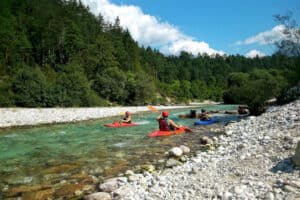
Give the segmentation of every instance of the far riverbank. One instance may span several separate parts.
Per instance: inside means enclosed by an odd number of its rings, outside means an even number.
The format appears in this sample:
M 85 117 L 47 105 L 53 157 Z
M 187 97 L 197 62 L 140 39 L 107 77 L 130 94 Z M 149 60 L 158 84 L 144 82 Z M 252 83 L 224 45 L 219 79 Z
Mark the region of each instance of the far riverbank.
M 66 123 L 98 119 L 108 117 L 116 116 L 124 114 L 127 110 L 134 114 L 140 112 L 150 111 L 148 106 L 141 106 L 123 107 L 119 107 L 103 107 L 81 108 L 0 108 L 0 129 L 3 128 L 15 127 L 24 126 L 31 126 L 47 124 Z M 195 107 L 199 107 L 201 105 L 197 104 L 198 105 L 184 106 L 155 106 L 155 109 L 159 110 L 172 109 Z

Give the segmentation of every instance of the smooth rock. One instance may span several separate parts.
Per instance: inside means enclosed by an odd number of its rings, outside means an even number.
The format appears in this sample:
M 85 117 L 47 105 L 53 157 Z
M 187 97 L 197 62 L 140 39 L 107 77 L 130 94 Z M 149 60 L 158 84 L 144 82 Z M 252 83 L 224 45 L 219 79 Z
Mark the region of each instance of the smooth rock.
M 99 185 L 99 189 L 104 192 L 111 192 L 117 189 L 118 187 L 118 181 L 115 179 L 108 181 L 103 183 Z
M 112 199 L 109 193 L 103 192 L 98 192 L 96 193 L 95 193 L 88 195 L 83 198 L 85 200 L 110 200 Z
M 144 176 L 141 174 L 134 174 L 128 177 L 128 179 L 129 182 L 134 182 L 139 180 L 143 178 Z
M 171 158 L 169 159 L 168 159 L 166 163 L 166 167 L 172 167 L 177 166 L 182 164 L 182 163 L 175 159 Z
M 298 191 L 298 189 L 289 185 L 285 185 L 284 188 L 285 191 L 289 192 L 293 192 L 294 193 Z
M 190 148 L 184 145 L 180 145 L 179 149 L 180 148 L 183 152 L 185 154 L 191 153 L 189 152 L 191 151 Z
M 200 144 L 203 145 L 209 145 L 213 144 L 213 140 L 206 136 L 204 136 L 200 138 Z
M 181 148 L 177 147 L 173 147 L 173 148 L 169 150 L 169 155 L 171 156 L 178 157 L 182 156 L 183 152 Z
M 135 173 L 131 170 L 127 170 L 125 173 L 126 176 L 129 176 L 134 174 Z

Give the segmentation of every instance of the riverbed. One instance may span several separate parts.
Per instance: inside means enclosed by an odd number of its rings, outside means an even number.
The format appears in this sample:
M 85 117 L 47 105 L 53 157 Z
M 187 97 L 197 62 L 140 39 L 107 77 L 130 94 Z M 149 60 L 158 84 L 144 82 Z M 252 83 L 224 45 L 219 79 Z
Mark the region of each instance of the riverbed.
M 148 138 L 147 134 L 157 129 L 157 123 L 155 119 L 158 113 L 148 112 L 144 112 L 133 115 L 134 121 L 140 126 L 117 129 L 104 127 L 103 125 L 119 119 L 122 116 L 117 116 L 98 120 L 69 124 L 65 124 L 27 128 L 20 128 L 1 131 L 0 136 L 0 183 L 2 194 L 7 197 L 23 196 L 29 192 L 35 191 L 47 187 L 57 198 L 65 195 L 60 191 L 70 189 L 73 195 L 74 191 L 67 187 L 90 187 L 89 190 L 93 190 L 93 185 L 103 179 L 115 176 L 127 170 L 143 164 L 150 163 L 160 168 L 160 160 L 165 157 L 164 152 L 171 147 L 183 144 L 189 146 L 195 152 L 200 149 L 198 142 L 199 134 L 209 134 L 211 126 L 197 131 L 196 133 L 191 133 L 163 138 Z M 193 123 L 196 119 L 180 119 L 177 115 L 189 112 L 189 108 L 170 110 L 171 117 L 177 123 L 193 128 Z M 230 115 L 216 115 L 220 122 L 213 126 L 217 127 L 221 127 L 229 121 L 240 119 L 236 116 Z M 237 107 L 234 105 L 219 105 L 215 106 L 206 106 L 207 110 L 231 110 Z

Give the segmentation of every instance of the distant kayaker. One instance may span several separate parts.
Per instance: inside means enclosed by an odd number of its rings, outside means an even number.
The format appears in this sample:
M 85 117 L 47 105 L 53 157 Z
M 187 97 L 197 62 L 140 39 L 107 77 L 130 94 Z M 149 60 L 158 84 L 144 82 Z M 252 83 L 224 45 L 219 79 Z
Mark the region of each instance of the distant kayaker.
M 126 111 L 125 114 L 124 118 L 119 122 L 122 123 L 131 123 L 131 119 L 132 121 L 131 117 L 131 113 L 128 111 Z
M 159 127 L 160 131 L 166 131 L 175 130 L 181 127 L 176 124 L 175 124 L 173 120 L 169 119 L 168 120 L 169 113 L 167 111 L 163 111 L 157 118 L 158 124 L 159 122 Z
M 201 109 L 201 114 L 199 116 L 200 120 L 206 121 L 210 119 L 210 116 L 209 116 L 207 111 L 205 109 Z
M 242 115 L 247 114 L 247 112 L 245 108 L 246 107 L 240 106 L 238 108 L 238 114 Z

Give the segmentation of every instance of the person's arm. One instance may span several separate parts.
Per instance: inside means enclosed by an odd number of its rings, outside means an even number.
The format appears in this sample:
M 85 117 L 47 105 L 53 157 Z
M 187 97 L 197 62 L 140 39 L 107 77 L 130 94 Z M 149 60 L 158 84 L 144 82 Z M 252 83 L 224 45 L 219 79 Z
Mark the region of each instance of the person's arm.
M 158 121 L 161 119 L 162 115 L 161 113 L 156 119 Z
M 169 122 L 169 124 L 178 129 L 179 128 L 181 127 L 177 125 L 174 121 L 170 119 Z
M 123 118 L 121 121 L 121 122 L 125 123 L 129 123 L 127 122 L 131 121 L 131 116 L 128 116 L 128 118 L 124 120 Z

